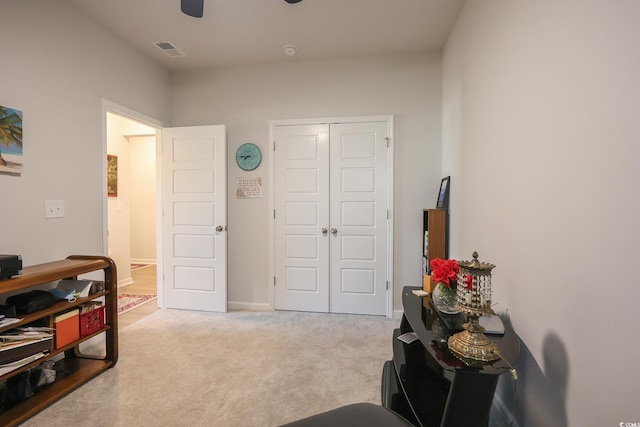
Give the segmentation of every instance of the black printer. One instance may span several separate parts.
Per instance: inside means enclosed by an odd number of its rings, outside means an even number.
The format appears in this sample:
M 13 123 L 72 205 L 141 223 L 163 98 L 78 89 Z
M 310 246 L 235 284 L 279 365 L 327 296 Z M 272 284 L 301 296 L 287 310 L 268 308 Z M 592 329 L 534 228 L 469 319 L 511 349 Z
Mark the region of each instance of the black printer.
M 23 270 L 22 261 L 22 255 L 0 255 L 0 279 L 4 279 L 9 278 L 13 276 L 21 274 Z

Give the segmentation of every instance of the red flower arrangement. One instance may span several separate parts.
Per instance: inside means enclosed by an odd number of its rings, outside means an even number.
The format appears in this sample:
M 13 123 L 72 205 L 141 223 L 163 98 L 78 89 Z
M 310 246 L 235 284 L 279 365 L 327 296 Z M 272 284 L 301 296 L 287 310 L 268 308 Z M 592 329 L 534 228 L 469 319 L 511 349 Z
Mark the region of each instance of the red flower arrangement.
M 432 278 L 437 282 L 445 284 L 448 287 L 450 287 L 451 283 L 457 283 L 457 275 L 459 271 L 459 267 L 456 260 L 445 260 L 438 258 L 436 258 L 431 261 L 432 273 Z

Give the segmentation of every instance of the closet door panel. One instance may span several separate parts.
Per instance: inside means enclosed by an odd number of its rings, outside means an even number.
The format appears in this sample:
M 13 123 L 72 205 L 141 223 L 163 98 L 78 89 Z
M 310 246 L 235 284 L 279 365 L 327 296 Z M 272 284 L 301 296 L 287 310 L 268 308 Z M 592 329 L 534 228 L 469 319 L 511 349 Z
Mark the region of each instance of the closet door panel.
M 328 233 L 321 232 L 329 227 L 329 202 L 328 173 L 329 153 L 327 125 L 301 125 L 299 126 L 278 126 L 274 128 L 275 150 L 275 266 L 276 275 L 275 308 L 282 310 L 293 310 L 323 312 L 329 312 L 329 260 Z
M 348 123 L 330 125 L 330 154 L 331 160 L 330 183 L 331 199 L 330 204 L 332 233 L 330 246 L 331 268 L 331 312 L 386 315 L 387 293 L 387 256 L 386 252 L 388 196 L 387 191 L 388 135 L 387 124 L 383 122 L 367 123 Z

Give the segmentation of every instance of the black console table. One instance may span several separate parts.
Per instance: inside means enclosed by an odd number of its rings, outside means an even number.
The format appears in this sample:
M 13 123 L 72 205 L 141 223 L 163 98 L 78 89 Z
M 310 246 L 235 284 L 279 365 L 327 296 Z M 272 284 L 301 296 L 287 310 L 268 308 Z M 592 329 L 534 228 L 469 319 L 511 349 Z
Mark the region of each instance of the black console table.
M 404 287 L 402 295 L 404 312 L 400 328 L 395 330 L 393 336 L 393 361 L 388 361 L 384 366 L 382 382 L 382 404 L 418 426 L 458 427 L 463 426 L 487 426 L 494 394 L 499 376 L 507 372 L 517 359 L 519 352 L 519 339 L 509 324 L 505 324 L 505 334 L 501 336 L 487 335 L 497 346 L 503 358 L 491 363 L 477 366 L 467 366 L 449 351 L 446 343 L 449 336 L 461 329 L 465 320 L 463 314 L 453 315 L 441 314 L 429 304 L 429 297 L 418 297 L 411 292 L 421 287 Z M 419 340 L 407 344 L 399 340 L 399 336 L 408 332 L 415 332 Z

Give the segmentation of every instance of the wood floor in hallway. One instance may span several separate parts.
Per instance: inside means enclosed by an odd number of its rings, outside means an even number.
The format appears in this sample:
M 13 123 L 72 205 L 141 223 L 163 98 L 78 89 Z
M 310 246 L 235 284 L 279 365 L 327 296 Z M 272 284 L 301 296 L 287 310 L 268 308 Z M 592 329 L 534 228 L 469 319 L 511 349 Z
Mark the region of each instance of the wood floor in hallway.
M 132 275 L 133 283 L 122 287 L 118 289 L 118 293 L 144 294 L 157 295 L 157 286 L 156 265 L 151 265 L 133 270 L 131 274 Z M 158 310 L 157 304 L 157 300 L 152 300 L 133 309 L 119 315 L 118 323 L 120 329 L 137 321 Z

